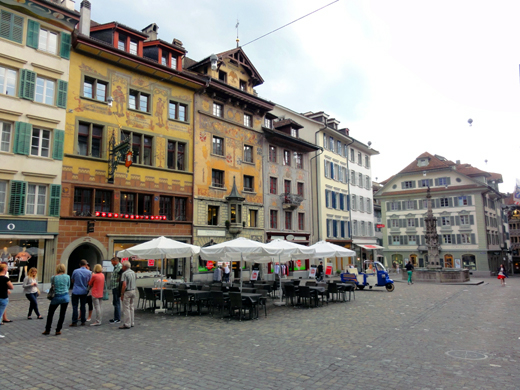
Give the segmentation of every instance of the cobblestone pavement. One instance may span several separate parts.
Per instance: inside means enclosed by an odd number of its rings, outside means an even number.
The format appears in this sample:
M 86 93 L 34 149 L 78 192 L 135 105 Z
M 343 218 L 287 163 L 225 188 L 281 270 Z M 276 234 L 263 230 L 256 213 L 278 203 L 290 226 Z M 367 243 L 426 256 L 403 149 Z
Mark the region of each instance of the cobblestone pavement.
M 43 336 L 44 321 L 25 319 L 28 302 L 22 295 L 13 296 L 8 307 L 8 315 L 14 322 L 0 326 L 0 333 L 7 336 L 0 341 L 1 360 L 0 389 L 336 389 L 518 389 L 520 385 L 520 348 L 519 313 L 520 279 L 508 278 L 507 287 L 501 287 L 496 279 L 487 278 L 482 286 L 454 286 L 398 283 L 393 294 L 382 289 L 356 292 L 356 301 L 332 304 L 318 309 L 296 309 L 289 307 L 269 307 L 268 318 L 244 322 L 221 320 L 207 315 L 182 317 L 136 311 L 136 327 L 130 330 L 119 330 L 116 325 L 108 324 L 112 307 L 109 301 L 104 302 L 103 326 L 69 328 L 71 309 L 70 304 L 62 336 Z M 44 298 L 38 300 L 42 313 L 46 315 L 48 301 Z

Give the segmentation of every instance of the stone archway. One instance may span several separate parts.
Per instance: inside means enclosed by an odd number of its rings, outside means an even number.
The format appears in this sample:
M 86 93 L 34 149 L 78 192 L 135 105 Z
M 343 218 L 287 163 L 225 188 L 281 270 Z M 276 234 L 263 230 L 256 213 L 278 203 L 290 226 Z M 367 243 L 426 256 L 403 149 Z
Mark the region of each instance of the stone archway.
M 95 264 L 101 264 L 104 259 L 107 259 L 107 250 L 100 241 L 89 237 L 78 239 L 69 244 L 63 252 L 59 261 L 67 266 L 67 273 L 71 274 L 73 270 L 79 267 L 79 261 L 83 259 L 87 260 L 92 269 Z

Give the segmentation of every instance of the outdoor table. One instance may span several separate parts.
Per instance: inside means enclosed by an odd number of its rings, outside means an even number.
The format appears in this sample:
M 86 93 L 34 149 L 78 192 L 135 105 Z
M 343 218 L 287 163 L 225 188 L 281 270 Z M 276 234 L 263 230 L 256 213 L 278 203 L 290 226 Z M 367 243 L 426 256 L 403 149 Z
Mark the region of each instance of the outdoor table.
M 327 305 L 328 303 L 328 297 L 326 288 L 321 286 L 308 286 L 311 292 L 314 292 L 316 295 L 327 296 Z M 316 301 L 317 303 L 317 300 Z
M 257 303 L 260 299 L 262 296 L 262 294 L 256 293 L 241 293 L 241 295 L 242 299 L 247 298 L 253 303 Z M 229 293 L 223 293 L 224 297 L 229 298 Z M 255 315 L 257 315 L 256 320 L 258 317 L 258 313 Z
M 355 298 L 355 291 L 356 287 L 355 283 L 338 283 L 337 285 L 340 290 L 349 292 L 349 302 L 351 299 L 351 294 L 354 293 L 354 300 Z
M 193 299 L 197 304 L 199 315 L 201 314 L 201 307 L 202 301 L 210 298 L 211 296 L 211 291 L 193 290 L 187 290 L 189 296 L 193 297 Z

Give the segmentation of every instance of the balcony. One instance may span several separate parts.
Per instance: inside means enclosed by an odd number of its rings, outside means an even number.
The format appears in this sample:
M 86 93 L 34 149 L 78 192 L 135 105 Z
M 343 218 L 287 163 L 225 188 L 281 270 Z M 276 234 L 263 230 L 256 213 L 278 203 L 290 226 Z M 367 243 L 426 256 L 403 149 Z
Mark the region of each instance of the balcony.
M 282 193 L 280 196 L 284 210 L 293 210 L 299 207 L 303 199 L 303 196 L 295 194 L 287 193 Z

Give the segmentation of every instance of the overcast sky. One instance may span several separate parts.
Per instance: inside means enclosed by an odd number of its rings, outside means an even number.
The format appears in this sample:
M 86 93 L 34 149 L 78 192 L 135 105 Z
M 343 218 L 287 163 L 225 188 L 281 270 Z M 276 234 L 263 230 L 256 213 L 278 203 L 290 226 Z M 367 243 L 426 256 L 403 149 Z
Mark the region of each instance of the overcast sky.
M 238 17 L 240 41 L 246 53 L 266 82 L 257 88 L 260 96 L 298 112 L 325 111 L 349 128 L 351 136 L 365 143 L 369 141 L 381 154 L 373 159 L 372 176 L 380 181 L 398 172 L 425 151 L 470 164 L 484 170 L 501 173 L 505 182 L 499 188 L 504 192 L 513 192 L 516 177 L 520 178 L 520 84 L 519 80 L 520 48 L 520 0 L 485 0 L 341 0 L 318 12 L 256 42 L 246 45 L 250 41 L 333 1 L 327 0 L 92 0 L 92 19 L 102 23 L 114 20 L 140 30 L 154 21 L 159 27 L 159 38 L 169 42 L 176 38 L 182 41 L 189 57 L 196 60 L 236 47 L 236 24 Z M 473 118 L 473 126 L 468 125 L 468 118 Z

